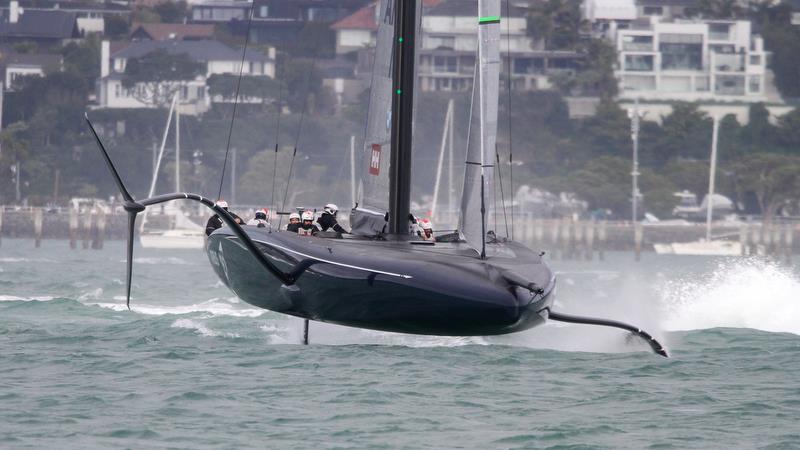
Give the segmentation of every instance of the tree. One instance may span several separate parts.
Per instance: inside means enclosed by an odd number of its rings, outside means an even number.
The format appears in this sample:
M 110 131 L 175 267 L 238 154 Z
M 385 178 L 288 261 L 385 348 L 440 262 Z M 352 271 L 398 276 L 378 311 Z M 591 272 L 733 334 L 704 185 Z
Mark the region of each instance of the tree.
M 178 1 L 164 1 L 154 6 L 154 12 L 158 14 L 162 23 L 183 23 L 187 15 L 187 5 L 186 1 L 180 0 Z
M 645 161 L 654 164 L 662 164 L 671 159 L 677 157 L 696 159 L 709 159 L 712 130 L 712 121 L 706 114 L 699 110 L 696 104 L 682 102 L 674 104 L 671 114 L 663 118 L 660 136 L 652 147 L 642 146 L 642 156 Z
M 734 168 L 737 184 L 741 197 L 750 191 L 755 194 L 765 223 L 770 222 L 778 210 L 788 202 L 797 200 L 800 196 L 800 157 L 770 153 L 760 153 L 745 157 L 736 164 Z
M 240 98 L 247 99 L 257 99 L 264 103 L 270 103 L 278 98 L 279 89 L 287 89 L 280 83 L 268 76 L 242 76 L 239 91 Z M 233 100 L 236 95 L 237 84 L 239 84 L 239 76 L 230 74 L 214 74 L 209 77 L 207 81 L 210 95 L 215 96 L 220 96 L 227 100 Z
M 80 43 L 70 42 L 61 48 L 60 52 L 64 60 L 64 70 L 80 77 L 84 78 L 89 86 L 93 86 L 96 79 L 100 74 L 100 38 L 95 34 L 91 34 Z
M 796 64 L 800 57 L 800 33 L 792 28 L 778 28 L 765 31 L 765 39 L 767 46 L 772 52 L 772 61 L 770 67 L 774 73 L 775 77 L 775 84 L 783 97 L 800 97 L 800 65 Z
M 533 2 L 527 13 L 527 26 L 528 34 L 537 41 L 542 41 L 546 50 L 570 50 L 575 48 L 581 38 L 579 32 L 582 25 L 581 14 L 581 0 L 544 0 L 540 2 Z
M 581 95 L 595 95 L 604 98 L 614 98 L 618 92 L 618 82 L 614 72 L 614 66 L 617 59 L 615 46 L 605 40 L 593 38 L 579 46 L 579 51 L 586 57 L 581 61 L 576 77 L 576 82 Z
M 777 135 L 778 139 L 781 144 L 788 148 L 791 153 L 798 154 L 800 151 L 797 146 L 800 145 L 800 111 L 796 108 L 790 112 L 778 118 Z
M 571 172 L 567 178 L 567 185 L 581 198 L 587 201 L 591 210 L 598 209 L 610 209 L 618 217 L 625 217 L 631 213 L 631 182 L 630 174 L 631 168 L 630 161 L 622 158 L 610 156 L 602 156 L 589 162 L 582 168 Z
M 174 95 L 186 82 L 194 79 L 204 73 L 205 69 L 203 64 L 194 60 L 187 54 L 171 54 L 163 49 L 158 49 L 140 57 L 129 59 L 122 80 L 123 87 L 131 90 L 133 97 L 143 103 L 163 107 L 169 103 Z
M 112 39 L 117 40 L 126 38 L 130 31 L 130 25 L 127 20 L 120 16 L 116 15 L 109 15 L 104 18 L 104 35 Z
M 738 0 L 698 0 L 697 6 L 690 11 L 690 15 L 698 15 L 704 18 L 711 19 L 734 19 L 746 17 L 746 11 Z

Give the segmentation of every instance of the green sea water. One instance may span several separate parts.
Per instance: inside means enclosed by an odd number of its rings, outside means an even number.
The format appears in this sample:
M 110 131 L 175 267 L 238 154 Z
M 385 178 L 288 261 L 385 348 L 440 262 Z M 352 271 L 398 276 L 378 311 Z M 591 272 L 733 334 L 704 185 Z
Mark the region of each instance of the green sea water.
M 216 279 L 203 251 L 136 250 L 132 311 L 124 307 L 124 250 L 122 242 L 107 242 L 104 251 L 70 250 L 66 241 L 46 241 L 36 250 L 32 241 L 4 239 L 0 248 L 0 448 L 475 448 L 800 448 L 800 270 L 796 266 L 756 260 L 645 256 L 640 264 L 628 253 L 609 254 L 604 262 L 551 261 L 559 282 L 556 307 L 560 312 L 601 316 L 637 324 L 664 340 L 673 358 L 658 357 L 619 330 L 552 323 L 514 336 L 455 338 L 400 335 L 311 323 L 311 346 L 299 345 L 303 322 L 242 304 Z

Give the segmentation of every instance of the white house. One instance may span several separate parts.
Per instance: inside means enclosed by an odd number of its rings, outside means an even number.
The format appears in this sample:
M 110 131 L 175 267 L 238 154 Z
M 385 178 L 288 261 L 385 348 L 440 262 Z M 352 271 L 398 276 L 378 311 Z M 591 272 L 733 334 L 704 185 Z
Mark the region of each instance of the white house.
M 761 37 L 751 35 L 751 25 L 749 21 L 739 20 L 686 20 L 662 21 L 656 16 L 634 22 L 629 29 L 618 30 L 615 43 L 618 53 L 618 68 L 616 75 L 620 83 L 620 97 L 656 100 L 701 100 L 757 102 L 766 100 L 765 90 L 766 56 Z
M 248 48 L 242 67 L 242 51 L 234 49 L 214 40 L 165 40 L 163 41 L 142 41 L 132 42 L 123 48 L 111 53 L 109 41 L 103 41 L 101 48 L 101 76 L 98 82 L 98 102 L 100 108 L 142 108 L 155 106 L 140 100 L 146 86 L 140 85 L 128 89 L 123 86 L 122 81 L 128 60 L 140 57 L 157 50 L 164 50 L 171 54 L 186 54 L 196 61 L 201 62 L 205 65 L 205 72 L 194 80 L 177 83 L 164 83 L 164 87 L 172 87 L 176 84 L 180 84 L 180 101 L 182 112 L 190 114 L 202 113 L 209 109 L 212 102 L 230 102 L 230 99 L 218 98 L 210 98 L 206 81 L 213 74 L 227 74 L 238 75 L 241 67 L 243 76 L 275 76 L 275 48 L 270 48 L 267 54 Z

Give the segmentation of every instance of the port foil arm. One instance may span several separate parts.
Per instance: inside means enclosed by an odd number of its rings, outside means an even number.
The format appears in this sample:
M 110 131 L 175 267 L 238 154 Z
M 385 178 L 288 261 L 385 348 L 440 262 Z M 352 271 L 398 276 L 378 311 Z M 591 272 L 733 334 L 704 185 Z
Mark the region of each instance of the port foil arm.
M 130 310 L 130 297 L 131 293 L 134 235 L 136 216 L 148 206 L 170 201 L 183 199 L 196 201 L 201 203 L 216 212 L 222 221 L 226 223 L 258 262 L 270 273 L 286 285 L 291 285 L 295 283 L 298 276 L 303 272 L 289 274 L 285 273 L 271 262 L 266 257 L 229 213 L 209 199 L 197 194 L 187 193 L 176 193 L 161 195 L 141 200 L 137 202 L 127 189 L 93 125 L 86 114 L 85 119 L 100 150 L 104 160 L 123 198 L 123 207 L 128 215 L 127 251 L 126 272 L 126 305 Z

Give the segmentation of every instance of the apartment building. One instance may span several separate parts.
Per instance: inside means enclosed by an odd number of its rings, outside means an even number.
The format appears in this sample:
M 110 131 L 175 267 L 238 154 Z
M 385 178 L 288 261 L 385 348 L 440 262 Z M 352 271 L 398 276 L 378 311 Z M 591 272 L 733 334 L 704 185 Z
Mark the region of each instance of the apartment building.
M 752 35 L 750 22 L 742 20 L 677 20 L 665 21 L 656 15 L 631 22 L 629 29 L 618 30 L 616 36 L 616 46 L 618 53 L 618 68 L 616 75 L 620 83 L 620 97 L 625 98 L 637 98 L 657 100 L 701 100 L 757 102 L 766 100 L 766 56 L 762 38 Z

